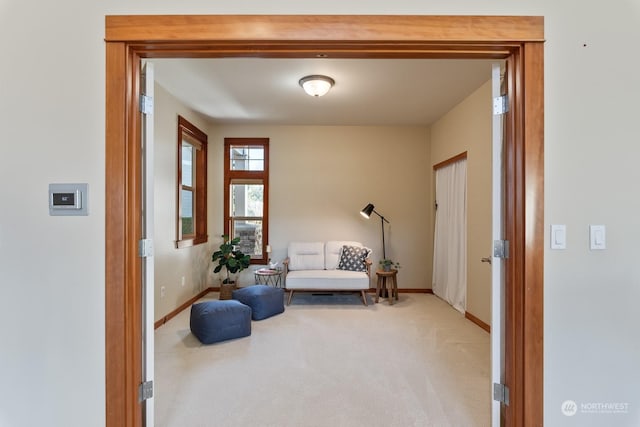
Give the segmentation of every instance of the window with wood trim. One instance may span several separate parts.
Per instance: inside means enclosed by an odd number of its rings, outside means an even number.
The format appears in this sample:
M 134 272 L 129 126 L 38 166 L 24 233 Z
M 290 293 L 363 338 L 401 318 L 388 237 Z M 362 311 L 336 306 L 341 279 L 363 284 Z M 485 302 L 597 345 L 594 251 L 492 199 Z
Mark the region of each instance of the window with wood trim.
M 224 151 L 224 233 L 234 238 L 239 236 L 240 240 L 239 249 L 244 253 L 250 255 L 252 264 L 265 264 L 267 260 L 266 246 L 268 242 L 269 147 L 269 138 L 225 138 Z
M 207 144 L 208 138 L 206 134 L 181 116 L 178 116 L 177 159 L 177 195 L 176 248 L 187 247 L 207 242 L 208 238 L 207 231 Z

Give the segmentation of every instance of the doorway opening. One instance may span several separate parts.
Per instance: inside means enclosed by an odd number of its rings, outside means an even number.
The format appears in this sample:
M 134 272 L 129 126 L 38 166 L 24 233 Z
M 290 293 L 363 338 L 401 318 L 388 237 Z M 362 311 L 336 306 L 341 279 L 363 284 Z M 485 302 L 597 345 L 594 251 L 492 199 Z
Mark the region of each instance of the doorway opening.
M 435 220 L 433 272 L 433 293 L 447 302 L 455 309 L 465 314 L 467 308 L 467 181 L 467 152 L 455 157 L 455 161 L 445 161 L 446 164 L 434 165 L 435 179 L 435 207 L 436 211 Z
M 138 390 L 141 380 L 141 262 L 137 250 L 141 236 L 140 121 L 137 111 L 140 63 L 143 58 L 164 57 L 315 57 L 318 53 L 350 58 L 462 58 L 505 59 L 509 67 L 508 89 L 510 108 L 506 137 L 506 238 L 512 243 L 506 276 L 506 381 L 510 391 L 510 405 L 504 407 L 506 425 L 542 424 L 542 342 L 543 170 L 543 19 L 538 17 L 415 16 L 109 16 L 106 21 L 106 313 L 106 408 L 107 426 L 140 426 L 142 421 Z

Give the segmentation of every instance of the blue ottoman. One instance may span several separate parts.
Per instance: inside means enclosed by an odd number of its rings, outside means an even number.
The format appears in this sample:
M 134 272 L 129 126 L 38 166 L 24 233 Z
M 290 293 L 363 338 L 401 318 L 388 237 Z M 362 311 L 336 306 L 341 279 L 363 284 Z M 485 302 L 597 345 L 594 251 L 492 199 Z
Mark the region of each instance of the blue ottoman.
M 261 320 L 284 312 L 284 289 L 280 288 L 275 288 L 265 285 L 254 285 L 233 291 L 232 298 L 252 308 L 252 320 Z
M 213 300 L 204 302 L 193 304 L 191 308 L 190 323 L 191 332 L 204 344 L 210 344 L 221 341 L 248 336 L 251 334 L 251 308 L 237 301 L 231 300 Z

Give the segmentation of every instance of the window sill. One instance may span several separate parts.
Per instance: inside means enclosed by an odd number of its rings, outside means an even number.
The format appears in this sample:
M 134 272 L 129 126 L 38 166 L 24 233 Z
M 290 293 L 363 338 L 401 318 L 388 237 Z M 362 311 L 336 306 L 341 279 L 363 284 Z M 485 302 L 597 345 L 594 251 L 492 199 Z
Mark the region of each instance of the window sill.
M 176 249 L 178 249 L 195 246 L 199 244 L 206 243 L 208 240 L 208 236 L 199 236 L 201 237 L 196 237 L 187 239 L 179 240 L 175 241 L 175 245 Z

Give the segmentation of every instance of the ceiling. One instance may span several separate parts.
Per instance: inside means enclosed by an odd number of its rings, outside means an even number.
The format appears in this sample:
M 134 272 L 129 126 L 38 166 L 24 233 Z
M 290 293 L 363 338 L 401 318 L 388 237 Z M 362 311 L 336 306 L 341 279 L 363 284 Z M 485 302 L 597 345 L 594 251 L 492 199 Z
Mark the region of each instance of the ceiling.
M 430 125 L 491 78 L 491 60 L 377 59 L 334 59 L 218 58 L 214 59 L 153 59 L 156 81 L 169 92 L 193 109 L 202 113 L 220 124 L 321 125 Z M 306 95 L 298 83 L 299 79 L 309 74 L 322 74 L 332 77 L 337 83 L 326 96 L 317 98 Z

